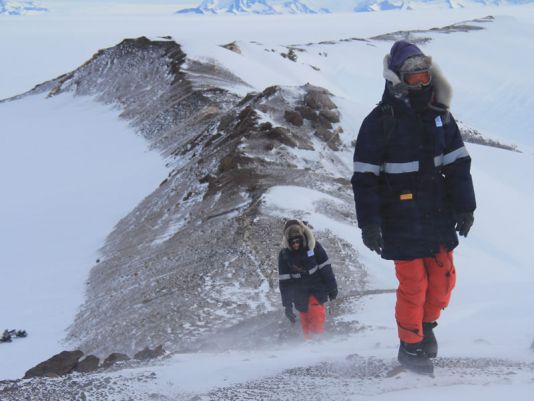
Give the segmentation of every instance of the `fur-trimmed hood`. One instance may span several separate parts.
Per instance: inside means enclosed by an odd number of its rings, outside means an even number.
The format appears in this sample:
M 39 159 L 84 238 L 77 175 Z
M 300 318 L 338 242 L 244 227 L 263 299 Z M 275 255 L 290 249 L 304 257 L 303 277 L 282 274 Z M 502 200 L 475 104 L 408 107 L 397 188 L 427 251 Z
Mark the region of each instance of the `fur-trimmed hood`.
M 284 226 L 283 237 L 283 247 L 291 250 L 289 243 L 289 239 L 291 234 L 291 238 L 296 233 L 304 238 L 304 248 L 311 250 L 315 249 L 316 243 L 315 237 L 312 230 L 303 222 L 299 220 L 288 220 Z
M 435 95 L 435 102 L 443 106 L 447 109 L 450 109 L 453 91 L 451 86 L 447 79 L 446 79 L 438 65 L 432 61 L 431 64 L 430 69 L 432 76 L 432 83 Z M 384 58 L 383 65 L 383 77 L 389 82 L 390 82 L 393 88 L 399 88 L 399 93 L 402 92 L 403 83 L 401 82 L 400 78 L 394 71 L 389 68 L 390 56 L 388 53 Z

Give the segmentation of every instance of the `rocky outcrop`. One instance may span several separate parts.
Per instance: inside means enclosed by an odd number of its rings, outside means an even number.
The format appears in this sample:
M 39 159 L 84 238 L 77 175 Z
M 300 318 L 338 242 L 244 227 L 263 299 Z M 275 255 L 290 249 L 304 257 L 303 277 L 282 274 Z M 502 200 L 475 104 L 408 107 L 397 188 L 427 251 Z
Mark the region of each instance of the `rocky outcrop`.
M 92 372 L 98 369 L 99 368 L 100 360 L 99 358 L 93 355 L 89 355 L 84 358 L 85 359 L 80 360 L 76 366 L 75 365 L 74 371 L 82 373 L 87 373 Z
M 331 99 L 331 94 L 325 89 L 310 85 L 306 85 L 307 92 L 305 96 L 304 101 L 305 105 L 315 110 L 330 110 L 338 108 Z
M 104 369 L 112 366 L 118 362 L 124 362 L 130 360 L 130 356 L 129 358 L 128 355 L 121 353 L 112 353 L 104 360 L 102 366 Z
M 37 365 L 26 372 L 23 378 L 26 379 L 36 377 L 57 377 L 71 373 L 75 368 L 79 360 L 83 355 L 82 351 L 76 350 L 78 351 L 64 351 L 51 357 L 51 358 Z
M 518 147 L 512 144 L 505 144 L 496 140 L 483 136 L 480 132 L 475 129 L 465 126 L 460 120 L 458 123 L 462 138 L 465 142 L 488 146 L 502 149 L 512 151 L 519 152 Z
M 134 359 L 139 360 L 145 360 L 154 359 L 162 356 L 166 353 L 165 352 L 162 345 L 160 345 L 151 350 L 149 347 L 147 347 L 141 351 L 137 352 L 134 356 Z
M 140 349 L 160 344 L 169 352 L 197 350 L 213 343 L 221 330 L 249 321 L 258 316 L 271 313 L 269 342 L 287 336 L 287 326 L 277 324 L 279 301 L 276 264 L 283 218 L 262 210 L 262 197 L 275 185 L 302 185 L 336 195 L 346 206 L 324 207 L 325 211 L 341 219 L 353 218 L 353 203 L 350 187 L 343 178 L 351 175 L 351 168 L 342 162 L 336 152 L 346 146 L 339 123 L 334 122 L 337 110 L 334 97 L 325 89 L 310 85 L 299 87 L 274 86 L 240 97 L 229 89 L 248 85 L 220 66 L 187 58 L 180 45 L 169 39 L 153 41 L 143 37 L 122 41 L 117 46 L 97 52 L 93 58 L 76 70 L 34 88 L 29 94 L 90 96 L 115 108 L 156 149 L 165 157 L 171 173 L 133 211 L 116 224 L 101 251 L 101 256 L 89 275 L 86 299 L 69 331 L 69 340 L 86 352 L 101 357 L 117 352 L 132 355 Z M 329 244 L 329 255 L 339 258 L 338 277 L 353 288 L 361 287 L 363 276 L 354 251 L 340 251 L 346 243 L 327 232 L 321 234 L 322 243 Z M 229 347 L 257 343 L 259 331 L 249 330 L 249 338 L 224 342 Z M 314 134 L 321 128 L 328 130 L 323 136 Z

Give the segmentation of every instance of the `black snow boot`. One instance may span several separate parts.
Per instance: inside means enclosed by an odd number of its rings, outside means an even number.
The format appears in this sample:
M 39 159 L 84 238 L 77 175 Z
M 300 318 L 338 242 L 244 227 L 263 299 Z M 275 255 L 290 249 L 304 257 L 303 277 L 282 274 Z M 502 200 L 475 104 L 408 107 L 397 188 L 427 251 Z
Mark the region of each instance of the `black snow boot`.
M 416 373 L 429 375 L 433 374 L 434 368 L 433 364 L 426 354 L 423 349 L 423 342 L 415 343 L 406 343 L 401 341 L 398 354 L 398 360 L 401 365 L 407 369 Z
M 431 322 L 429 323 L 423 322 L 423 331 L 424 337 L 422 342 L 424 351 L 429 358 L 436 358 L 438 351 L 438 346 L 436 338 L 432 330 L 438 325 L 437 322 Z

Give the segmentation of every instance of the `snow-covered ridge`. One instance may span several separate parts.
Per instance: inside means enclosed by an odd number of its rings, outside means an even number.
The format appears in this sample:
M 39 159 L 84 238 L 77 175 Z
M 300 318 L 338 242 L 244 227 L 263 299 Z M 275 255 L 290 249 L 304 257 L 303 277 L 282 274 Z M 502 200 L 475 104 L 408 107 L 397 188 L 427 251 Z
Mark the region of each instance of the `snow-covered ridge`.
M 312 14 L 346 12 L 362 12 L 396 10 L 412 10 L 424 8 L 457 8 L 523 4 L 532 2 L 532 0 L 350 0 L 344 1 L 322 0 L 203 0 L 197 7 L 181 9 L 176 12 L 180 14 L 216 15 L 221 14 L 253 14 L 264 15 L 287 14 Z
M 100 355 L 118 352 L 130 353 L 146 344 L 162 344 L 168 352 L 235 346 L 235 332 L 240 331 L 240 347 L 254 346 L 263 341 L 272 342 L 272 336 L 261 341 L 260 328 L 267 327 L 269 332 L 286 338 L 288 328 L 279 322 L 276 270 L 276 258 L 285 216 L 304 213 L 267 201 L 264 196 L 272 187 L 300 184 L 317 192 L 310 207 L 325 219 L 351 225 L 353 205 L 347 178 L 351 167 L 339 159 L 341 152 L 349 152 L 351 135 L 340 126 L 340 115 L 331 93 L 313 85 L 271 87 L 241 95 L 240 86 L 249 91 L 253 88 L 222 66 L 188 58 L 179 44 L 169 39 L 152 40 L 142 37 L 125 40 L 113 47 L 101 50 L 79 68 L 7 101 L 14 103 L 37 94 L 52 99 L 66 95 L 89 96 L 100 102 L 117 106 L 123 116 L 155 148 L 167 157 L 167 166 L 172 170 L 157 188 L 115 226 L 102 249 L 102 256 L 90 273 L 86 300 L 69 331 L 69 339 L 82 349 Z M 338 265 L 337 276 L 352 288 L 362 288 L 365 279 L 355 252 L 344 239 L 324 232 L 321 239 Z M 329 194 L 335 194 L 339 204 L 333 204 Z M 273 54 L 277 61 L 285 59 Z
M 48 11 L 48 9 L 41 6 L 33 1 L 27 0 L 0 0 L 0 15 L 14 15 L 18 16 L 23 15 L 27 15 L 43 13 Z
M 307 6 L 304 2 L 297 0 L 288 1 L 256 0 L 203 0 L 197 7 L 178 10 L 177 14 L 219 14 L 223 13 L 234 14 L 260 14 L 264 15 L 283 14 L 315 14 L 321 12 L 330 12 L 327 10 L 317 10 Z

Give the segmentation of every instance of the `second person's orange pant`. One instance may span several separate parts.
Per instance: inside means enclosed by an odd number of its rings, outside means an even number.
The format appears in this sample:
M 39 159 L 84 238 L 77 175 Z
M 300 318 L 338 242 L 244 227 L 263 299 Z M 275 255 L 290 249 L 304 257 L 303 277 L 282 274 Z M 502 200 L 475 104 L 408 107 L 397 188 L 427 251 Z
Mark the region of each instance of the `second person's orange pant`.
M 409 260 L 395 260 L 396 275 L 399 281 L 399 286 L 397 290 L 396 317 L 398 328 L 399 340 L 409 343 L 416 343 L 423 340 L 422 322 L 434 322 L 439 318 L 441 311 L 448 306 L 456 280 L 456 275 L 452 253 L 441 247 L 440 251 L 434 257 Z
M 305 339 L 310 339 L 312 335 L 321 335 L 324 331 L 324 325 L 326 317 L 326 310 L 325 305 L 320 304 L 316 298 L 312 295 L 310 295 L 308 305 L 308 312 L 300 312 L 300 320 Z

